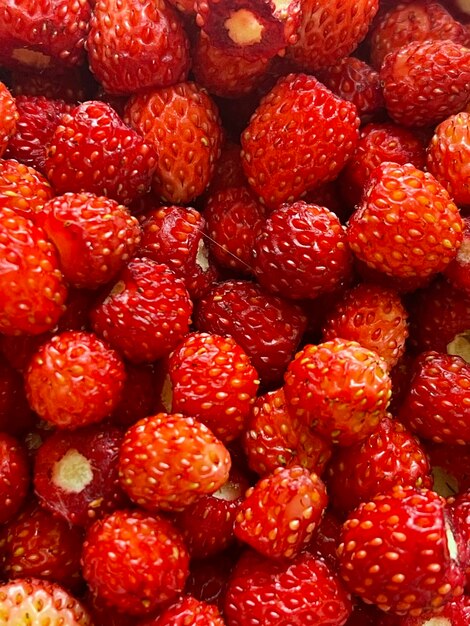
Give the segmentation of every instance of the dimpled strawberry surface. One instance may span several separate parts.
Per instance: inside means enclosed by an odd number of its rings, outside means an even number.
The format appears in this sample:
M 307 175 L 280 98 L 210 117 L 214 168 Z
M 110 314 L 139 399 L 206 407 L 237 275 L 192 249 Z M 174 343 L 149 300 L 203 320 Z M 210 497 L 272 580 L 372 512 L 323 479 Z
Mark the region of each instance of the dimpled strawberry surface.
M 470 626 L 470 2 L 466 0 L 0 0 L 0 626 Z

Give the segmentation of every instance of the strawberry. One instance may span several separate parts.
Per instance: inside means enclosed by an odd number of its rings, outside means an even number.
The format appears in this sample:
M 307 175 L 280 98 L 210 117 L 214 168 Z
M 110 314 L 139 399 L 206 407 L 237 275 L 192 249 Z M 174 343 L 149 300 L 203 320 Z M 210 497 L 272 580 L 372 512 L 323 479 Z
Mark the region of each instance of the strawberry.
M 6 359 L 0 357 L 0 432 L 15 436 L 19 436 L 25 433 L 32 427 L 35 422 L 35 417 L 29 407 L 24 388 L 24 380 L 20 373 L 16 371 Z
M 246 281 L 229 280 L 216 285 L 199 301 L 194 322 L 198 330 L 221 335 L 230 335 L 250 358 L 263 383 L 279 382 L 299 343 L 306 326 L 306 319 L 300 307 L 266 292 L 256 284 Z
M 412 42 L 391 52 L 385 59 L 380 72 L 387 112 L 396 123 L 406 126 L 422 127 L 437 124 L 449 116 L 462 110 L 470 99 L 470 50 L 449 40 L 439 41 Z
M 457 255 L 445 270 L 444 273 L 447 279 L 453 286 L 462 291 L 463 291 L 466 297 L 470 298 L 470 216 L 463 218 L 464 225 L 463 238 L 462 244 L 457 253 Z
M 409 163 L 400 165 L 386 161 L 374 170 L 362 202 L 348 222 L 348 238 L 351 249 L 358 258 L 374 269 L 396 278 L 419 277 L 425 278 L 443 270 L 456 255 L 462 241 L 463 222 L 458 209 L 443 186 L 430 174 L 418 169 Z
M 147 93 L 131 97 L 126 107 L 126 119 L 153 147 L 157 155 L 157 164 L 153 182 L 153 189 L 163 200 L 177 205 L 190 203 L 205 190 L 213 174 L 216 162 L 220 154 L 222 139 L 222 131 L 216 106 L 207 93 L 192 82 L 182 82 L 175 86 L 149 91 Z
M 140 506 L 151 511 L 162 510 L 178 511 L 195 502 L 202 496 L 216 492 L 227 480 L 231 464 L 230 453 L 206 426 L 189 417 L 176 414 L 159 413 L 139 421 L 127 430 L 120 452 L 119 473 L 122 487 L 133 501 Z
M 262 99 L 241 137 L 243 167 L 249 183 L 255 192 L 269 208 L 273 209 L 285 202 L 292 202 L 311 189 L 336 178 L 342 168 L 352 154 L 358 139 L 359 119 L 354 105 L 337 97 L 313 77 L 305 74 L 290 74 L 279 79 L 273 89 Z
M 442 496 L 448 498 L 463 492 L 470 490 L 470 446 L 453 445 L 442 443 L 436 443 L 429 441 L 422 441 L 430 461 L 433 479 L 433 489 Z
M 190 570 L 185 589 L 185 592 L 200 600 L 216 605 L 221 613 L 223 610 L 224 598 L 229 576 L 239 556 L 239 548 L 227 550 L 212 557 L 198 560 L 198 559 L 191 560 L 190 566 Z
M 67 331 L 58 334 L 41 346 L 32 358 L 25 375 L 26 388 L 28 400 L 34 411 L 43 419 L 61 428 L 74 429 L 100 421 L 109 416 L 118 402 L 122 391 L 125 375 L 124 365 L 118 354 L 92 333 L 80 331 Z
M 0 159 L 0 206 L 2 210 L 6 207 L 13 209 L 15 213 L 23 216 L 41 225 L 41 216 L 44 205 L 54 196 L 53 191 L 51 186 L 47 179 L 38 171 L 32 167 L 13 159 Z
M 118 457 L 123 435 L 117 428 L 99 425 L 80 429 L 72 432 L 56 431 L 42 443 L 35 455 L 34 472 L 34 488 L 41 505 L 56 516 L 73 525 L 86 526 L 99 517 L 123 505 L 126 500 L 119 486 L 118 471 Z
M 349 590 L 367 602 L 375 604 L 383 610 L 400 615 L 417 615 L 426 610 L 438 608 L 463 594 L 464 573 L 458 558 L 456 544 L 445 507 L 445 500 L 430 490 L 397 486 L 392 490 L 379 495 L 369 502 L 363 503 L 351 513 L 343 526 L 342 541 L 338 549 L 341 576 Z
M 263 624 L 263 626 L 279 626 L 285 624 L 296 626 L 342 626 L 346 623 L 352 608 L 351 600 L 338 578 L 323 561 L 307 553 L 302 553 L 293 560 L 274 561 L 249 550 L 241 556 L 230 577 L 225 602 L 225 610 L 228 626 L 245 626 L 249 624 Z
M 284 391 L 289 410 L 322 436 L 335 443 L 347 446 L 366 438 L 373 431 L 384 416 L 391 394 L 391 384 L 385 361 L 378 354 L 363 347 L 356 342 L 338 338 L 318 345 L 307 345 L 295 357 L 288 367 L 285 377 Z
M 459 547 L 462 561 L 465 567 L 467 580 L 467 589 L 470 578 L 470 491 L 462 491 L 455 499 L 451 499 L 449 507 L 453 523 L 457 530 L 457 535 L 460 539 L 459 543 Z
M 321 559 L 329 566 L 331 570 L 336 572 L 338 567 L 337 558 L 337 547 L 339 543 L 340 534 L 342 529 L 342 523 L 335 513 L 329 508 L 327 508 L 319 524 L 317 529 L 314 533 L 310 542 L 306 547 L 306 551 L 315 556 Z
M 140 419 L 159 411 L 163 411 L 164 407 L 161 401 L 161 395 L 164 382 L 164 374 L 159 377 L 160 371 L 164 369 L 163 364 L 138 364 L 126 363 L 126 378 L 120 402 L 114 411 L 111 417 L 113 424 L 126 429 Z
M 259 384 L 258 376 L 247 355 L 233 338 L 207 333 L 191 333 L 185 339 L 170 355 L 168 365 L 168 374 L 171 387 L 171 411 L 196 418 L 210 428 L 217 437 L 226 442 L 236 439 L 244 430 Z
M 46 174 L 57 194 L 85 191 L 108 196 L 122 203 L 127 204 L 150 189 L 151 179 L 156 166 L 156 157 L 152 145 L 147 142 L 136 132 L 131 130 L 111 107 L 105 103 L 97 101 L 86 101 L 63 115 L 50 140 L 45 164 Z
M 241 187 L 246 185 L 246 179 L 243 170 L 241 158 L 241 149 L 239 144 L 234 142 L 227 138 L 222 145 L 221 154 L 215 166 L 214 174 L 207 189 L 206 195 L 204 197 L 206 202 L 208 202 L 207 197 L 221 191 L 233 187 Z
M 246 492 L 245 498 L 239 507 L 235 521 L 234 530 L 236 537 L 249 545 L 265 556 L 273 558 L 295 558 L 309 542 L 323 514 L 327 504 L 327 496 L 324 484 L 318 476 L 299 466 L 294 465 L 287 468 L 279 467 L 271 474 L 263 478 L 253 487 Z
M 111 281 L 137 249 L 140 240 L 141 232 L 137 219 L 131 215 L 126 207 L 109 198 L 96 196 L 91 193 L 68 193 L 54 198 L 44 206 L 40 221 L 49 238 L 57 248 L 63 273 L 69 284 L 81 288 L 94 289 Z
M 11 71 L 11 88 L 13 96 L 31 96 L 62 100 L 74 106 L 89 99 L 96 88 L 96 84 L 91 84 L 90 75 L 86 67 L 80 67 L 54 68 L 50 70 L 42 70 L 38 72 L 31 68 Z
M 181 536 L 175 527 L 167 520 L 159 516 L 152 516 L 141 511 L 119 510 L 94 523 L 88 531 L 83 547 L 82 557 L 83 575 L 91 591 L 110 605 L 117 608 L 123 612 L 138 616 L 149 615 L 167 602 L 175 598 L 183 589 L 188 573 L 188 555 Z
M 0 82 L 0 117 L 1 121 L 0 130 L 0 157 L 3 155 L 7 147 L 9 141 L 16 131 L 19 115 L 15 100 L 6 86 Z
M 369 500 L 379 493 L 384 492 L 396 485 L 409 485 L 419 487 L 432 488 L 432 482 L 430 466 L 425 450 L 414 436 L 400 423 L 388 417 L 384 417 L 373 432 L 363 441 L 337 451 L 328 466 L 326 476 L 328 491 L 332 503 L 337 510 L 349 511 L 361 503 Z
M 346 291 L 336 302 L 327 313 L 323 325 L 323 340 L 328 341 L 338 337 L 349 340 L 356 341 L 365 347 L 378 353 L 387 363 L 390 369 L 397 363 L 405 351 L 405 343 L 408 336 L 407 312 L 397 293 L 390 289 L 371 284 L 362 283 Z
M 109 94 L 130 94 L 153 87 L 164 87 L 187 79 L 190 64 L 188 40 L 178 13 L 164 1 L 135 0 L 131 3 L 117 0 L 96 0 L 87 41 L 88 56 L 91 71 Z
M 26 624 L 34 625 L 44 623 L 50 626 L 92 626 L 91 618 L 80 602 L 64 589 L 58 585 L 44 580 L 34 579 L 15 579 L 0 585 L 0 622 L 6 626 L 16 626 Z
M 470 615 L 470 601 L 468 596 L 462 596 L 456 600 L 448 603 L 441 609 L 427 611 L 417 617 L 406 617 L 401 620 L 397 626 L 427 626 L 435 624 L 439 626 L 439 624 L 454 626 L 467 626 Z
M 313 299 L 318 296 L 338 289 L 344 282 L 348 282 L 352 271 L 352 258 L 347 241 L 345 231 L 337 216 L 326 208 L 299 201 L 292 204 L 285 204 L 271 213 L 262 226 L 254 244 L 254 271 L 259 282 L 267 291 L 292 299 Z
M 399 418 L 421 437 L 432 440 L 438 443 L 459 444 L 463 445 L 470 444 L 470 425 L 467 421 L 470 407 L 470 365 L 460 357 L 431 351 L 422 353 L 417 360 L 414 373 L 409 390 L 403 401 Z
M 196 626 L 226 626 L 217 607 L 198 600 L 190 596 L 186 595 L 166 609 L 157 617 L 149 619 L 139 623 L 138 626 L 179 626 L 185 624 L 190 624 Z
M 29 220 L 9 208 L 1 208 L 0 216 L 0 332 L 10 335 L 25 333 L 36 335 L 53 328 L 64 310 L 66 291 L 56 252 L 51 242 L 48 241 L 43 230 L 37 227 Z
M 150 259 L 134 257 L 123 269 L 117 277 L 115 283 L 108 292 L 103 295 L 91 312 L 91 322 L 95 331 L 132 362 L 152 362 L 169 354 L 178 344 L 188 332 L 192 307 L 192 303 L 182 281 L 165 264 L 159 264 Z
M 0 433 L 0 494 L 2 505 L 0 512 L 0 523 L 4 523 L 14 518 L 21 507 L 28 493 L 30 483 L 29 470 L 29 465 L 25 448 L 13 437 L 5 433 Z

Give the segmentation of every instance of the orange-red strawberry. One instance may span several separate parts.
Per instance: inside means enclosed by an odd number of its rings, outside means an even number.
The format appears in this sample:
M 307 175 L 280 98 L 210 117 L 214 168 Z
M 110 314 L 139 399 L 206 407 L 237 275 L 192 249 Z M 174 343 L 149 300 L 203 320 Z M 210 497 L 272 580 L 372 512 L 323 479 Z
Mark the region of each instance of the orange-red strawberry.
M 0 159 L 0 208 L 8 207 L 12 209 L 18 214 L 30 219 L 41 226 L 41 215 L 44 204 L 52 198 L 54 194 L 51 186 L 47 179 L 38 171 L 32 167 L 13 159 Z
M 119 472 L 122 487 L 133 501 L 140 506 L 151 511 L 164 510 L 179 510 L 197 501 L 199 497 L 215 492 L 227 481 L 231 464 L 230 454 L 225 447 L 206 426 L 198 422 L 193 418 L 177 414 L 160 413 L 139 421 L 127 431 L 120 451 Z
M 15 100 L 6 86 L 0 82 L 0 153 L 0 158 L 6 150 L 9 141 L 16 131 L 19 114 L 16 105 Z
M 90 67 L 96 78 L 109 94 L 130 94 L 153 87 L 162 87 L 174 84 L 186 79 L 190 67 L 189 44 L 181 19 L 177 12 L 163 0 L 132 0 L 132 2 L 116 0 L 96 0 L 87 41 L 87 48 Z
M 455 287 L 463 292 L 470 299 L 470 217 L 463 217 L 464 226 L 463 237 L 463 241 L 457 253 L 457 255 L 444 271 L 444 273 L 448 281 Z
M 296 200 L 307 191 L 335 178 L 352 154 L 358 139 L 359 120 L 356 108 L 353 104 L 337 97 L 312 76 L 304 74 L 290 74 L 279 79 L 275 86 L 261 101 L 241 137 L 243 167 L 249 183 L 255 192 L 270 209 L 278 207 L 283 203 Z
M 154 618 L 139 622 L 138 626 L 178 626 L 186 624 L 194 626 L 225 626 L 225 623 L 217 607 L 198 600 L 188 595 L 184 595 L 181 599 L 164 610 L 161 614 Z
M 0 497 L 2 502 L 2 506 L 0 510 L 0 523 L 2 524 L 14 518 L 18 511 L 21 507 L 28 493 L 30 481 L 29 472 L 29 465 L 25 448 L 16 439 L 5 433 L 0 433 Z

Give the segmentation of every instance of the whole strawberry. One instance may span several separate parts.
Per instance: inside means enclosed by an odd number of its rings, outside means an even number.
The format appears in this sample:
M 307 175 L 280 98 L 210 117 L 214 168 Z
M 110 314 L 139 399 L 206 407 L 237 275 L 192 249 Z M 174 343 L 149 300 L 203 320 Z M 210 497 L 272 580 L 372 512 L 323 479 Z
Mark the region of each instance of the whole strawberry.
M 225 626 L 222 616 L 216 606 L 197 600 L 191 596 L 185 595 L 175 603 L 166 608 L 158 617 L 152 618 L 139 623 L 138 626 L 183 626 L 186 624 L 193 626 Z
M 43 207 L 54 195 L 53 189 L 47 179 L 38 171 L 32 167 L 13 159 L 0 159 L 0 207 L 3 209 L 7 207 L 14 210 L 18 214 L 33 221 L 38 225 L 42 226 L 42 219 Z
M 17 122 L 19 115 L 14 98 L 6 86 L 0 82 L 0 117 L 1 121 L 0 128 L 0 157 L 3 155 L 7 147 L 9 139 L 14 135 L 17 126 Z
M 283 202 L 291 202 L 298 199 L 303 193 L 335 178 L 352 154 L 358 139 L 359 119 L 354 105 L 337 97 L 313 77 L 305 74 L 290 74 L 279 79 L 275 86 L 261 101 L 241 137 L 243 166 L 249 183 L 255 192 L 270 209 L 278 208 Z
M 26 449 L 13 437 L 5 433 L 0 433 L 0 497 L 2 502 L 2 506 L 0 510 L 0 523 L 2 524 L 14 518 L 20 509 L 24 502 L 28 493 L 30 482 L 30 472 Z

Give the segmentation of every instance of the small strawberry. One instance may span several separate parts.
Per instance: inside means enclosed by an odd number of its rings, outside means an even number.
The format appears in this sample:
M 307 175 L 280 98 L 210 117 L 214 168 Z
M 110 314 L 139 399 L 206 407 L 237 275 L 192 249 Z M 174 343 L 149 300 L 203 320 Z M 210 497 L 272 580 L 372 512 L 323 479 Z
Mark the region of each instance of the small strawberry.
M 44 97 L 49 99 L 62 100 L 74 106 L 89 99 L 96 89 L 96 84 L 91 84 L 89 71 L 85 67 L 59 68 L 37 71 L 31 69 L 12 70 L 10 74 L 12 95 L 17 96 Z
M 470 600 L 468 596 L 462 596 L 454 601 L 448 602 L 443 608 L 426 611 L 417 617 L 406 616 L 399 621 L 398 626 L 433 626 L 433 624 L 437 626 L 441 624 L 444 626 L 466 626 L 469 624 L 470 612 Z M 383 626 L 387 626 L 386 622 Z
M 193 626 L 225 626 L 225 623 L 217 607 L 198 600 L 190 596 L 186 595 L 167 608 L 158 616 L 138 623 L 138 626 L 180 626 L 187 624 Z
M 447 279 L 452 285 L 463 292 L 467 298 L 470 298 L 470 217 L 463 217 L 464 226 L 463 237 L 463 241 L 456 256 L 447 267 L 444 272 Z
M 275 86 L 261 101 L 241 137 L 243 167 L 249 183 L 255 192 L 270 209 L 278 207 L 284 202 L 293 202 L 306 192 L 336 178 L 342 168 L 352 154 L 358 139 L 359 119 L 354 105 L 337 97 L 313 77 L 305 74 L 290 74 L 279 79 Z
M 150 363 L 138 364 L 126 363 L 126 377 L 120 402 L 114 411 L 111 418 L 112 422 L 118 426 L 126 429 L 139 420 L 160 411 L 164 411 L 164 407 L 161 400 L 162 390 L 166 374 L 163 363 L 154 364 Z
M 124 365 L 118 354 L 92 333 L 79 331 L 67 331 L 58 334 L 41 346 L 33 357 L 25 374 L 26 389 L 29 402 L 34 411 L 43 419 L 61 428 L 74 429 L 100 421 L 109 416 L 119 401 L 125 377 Z
M 431 441 L 424 441 L 423 443 L 430 461 L 433 479 L 433 490 L 446 498 L 452 497 L 466 491 L 470 490 L 470 446 L 454 445 L 442 443 L 435 443 Z
M 470 581 L 470 491 L 463 491 L 455 498 L 450 499 L 449 509 L 452 521 L 457 531 L 457 535 L 459 546 L 461 559 L 465 568 L 467 580 L 467 588 Z
M 0 496 L 2 504 L 0 511 L 0 525 L 14 518 L 25 500 L 28 493 L 30 483 L 29 466 L 26 450 L 16 439 L 5 433 L 0 433 Z
M 152 516 L 140 511 L 121 510 L 95 522 L 88 531 L 83 548 L 82 559 L 83 575 L 91 591 L 110 605 L 117 608 L 123 612 L 138 616 L 149 615 L 168 601 L 174 599 L 183 589 L 188 573 L 188 555 L 181 536 L 175 527 L 167 520 L 159 516 Z
M 201 559 L 197 559 L 191 560 L 189 576 L 186 583 L 185 592 L 198 599 L 217 606 L 219 611 L 223 611 L 224 598 L 229 576 L 239 556 L 239 548 L 227 550 L 212 557 Z
M 33 426 L 36 421 L 27 401 L 24 386 L 24 380 L 20 373 L 14 369 L 12 365 L 4 358 L 0 356 L 0 432 L 14 436 L 19 436 L 23 435 Z M 3 349 L 0 344 L 0 351 Z
M 241 187 L 246 185 L 246 179 L 243 170 L 241 156 L 241 149 L 239 144 L 229 139 L 225 139 L 221 150 L 221 154 L 216 164 L 213 176 L 207 189 L 207 194 L 211 195 L 231 187 Z M 208 196 L 202 196 L 205 198 Z
M 0 159 L 0 206 L 2 210 L 6 207 L 13 209 L 15 213 L 31 220 L 41 226 L 42 211 L 44 206 L 54 195 L 53 189 L 47 179 L 38 171 L 32 167 L 13 159 Z
M 332 512 L 330 508 L 327 508 L 321 520 L 317 529 L 314 533 L 310 542 L 305 549 L 311 554 L 323 560 L 329 566 L 331 570 L 336 572 L 338 568 L 337 555 L 337 548 L 339 541 L 342 528 L 342 523 L 338 517 Z
M 442 607 L 446 603 L 463 594 L 464 572 L 458 559 L 457 548 L 445 507 L 445 500 L 430 490 L 398 486 L 392 490 L 377 496 L 369 502 L 363 503 L 350 514 L 343 527 L 342 542 L 338 549 L 341 576 L 349 590 L 367 602 L 375 604 L 383 610 L 400 615 L 417 615 L 426 610 Z
M 8 145 L 9 140 L 13 137 L 16 131 L 19 115 L 15 100 L 6 86 L 0 82 L 0 117 L 1 121 L 0 130 L 0 157 L 3 155 Z
M 217 439 L 207 427 L 192 418 L 176 414 L 159 413 L 139 421 L 127 431 L 120 451 L 119 472 L 122 487 L 133 501 L 140 506 L 151 511 L 163 510 L 178 511 L 195 502 L 203 495 L 214 493 L 227 481 L 231 464 L 230 454 L 223 444 Z
M 347 446 L 362 440 L 374 431 L 380 420 L 384 417 L 391 393 L 391 384 L 385 361 L 378 354 L 363 347 L 356 342 L 338 338 L 318 345 L 307 345 L 296 356 L 289 366 L 285 375 L 284 391 L 289 410 L 321 435 L 334 443 Z

